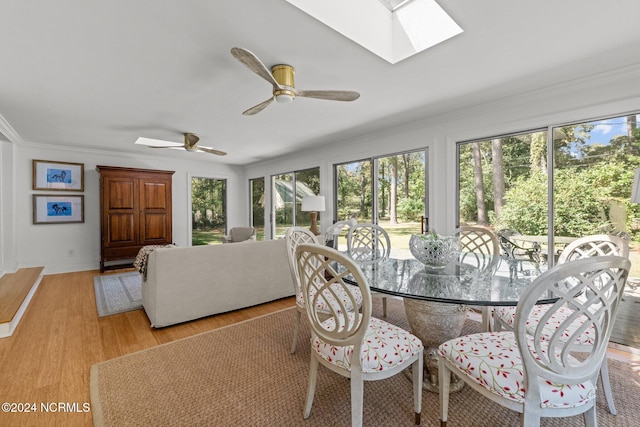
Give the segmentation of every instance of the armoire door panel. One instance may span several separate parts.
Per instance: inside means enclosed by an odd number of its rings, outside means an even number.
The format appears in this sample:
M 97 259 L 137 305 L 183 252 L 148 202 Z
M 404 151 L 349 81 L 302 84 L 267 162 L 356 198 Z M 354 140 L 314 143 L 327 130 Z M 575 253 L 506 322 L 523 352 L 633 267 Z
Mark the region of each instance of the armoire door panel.
M 110 179 L 107 185 L 108 190 L 106 202 L 107 202 L 106 210 L 117 209 L 128 209 L 133 210 L 135 207 L 135 181 L 131 179 L 124 180 L 120 179 Z
M 167 184 L 163 182 L 142 182 L 141 192 L 141 196 L 142 209 L 167 209 Z
M 135 228 L 135 219 L 133 214 L 129 212 L 130 213 L 110 213 L 108 216 L 108 229 L 107 233 L 108 241 L 104 243 L 109 245 L 138 244 L 138 237 Z
M 142 230 L 142 244 L 154 244 L 150 242 L 155 242 L 159 240 L 165 241 L 169 240 L 167 225 L 167 215 L 164 213 L 148 213 L 144 215 L 144 220 L 141 228 Z

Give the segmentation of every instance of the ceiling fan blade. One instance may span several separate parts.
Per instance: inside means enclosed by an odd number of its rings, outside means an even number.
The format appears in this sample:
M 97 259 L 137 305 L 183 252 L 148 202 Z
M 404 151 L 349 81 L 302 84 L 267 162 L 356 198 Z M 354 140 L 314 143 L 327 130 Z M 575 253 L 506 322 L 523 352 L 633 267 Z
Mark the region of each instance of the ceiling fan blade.
M 275 79 L 270 71 L 255 54 L 243 48 L 233 47 L 231 51 L 232 56 L 252 71 L 266 80 L 273 85 L 274 88 L 281 88 L 280 84 Z
M 185 147 L 182 145 L 168 145 L 164 146 L 146 146 L 149 148 L 167 148 L 174 149 L 176 148 L 181 149 Z
M 268 105 L 272 103 L 274 99 L 273 96 L 265 101 L 259 104 L 248 109 L 241 114 L 246 115 L 254 115 L 260 112 L 265 109 Z
M 359 98 L 360 96 L 359 92 L 349 91 L 323 90 L 313 90 L 307 91 L 301 90 L 297 90 L 297 96 L 302 97 L 314 98 L 319 99 L 341 101 L 353 101 Z
M 173 147 L 175 146 L 182 147 L 183 144 L 178 142 L 163 140 L 147 138 L 143 137 L 139 137 L 135 142 L 135 144 L 143 145 L 147 146 L 164 147 Z
M 227 153 L 223 151 L 218 150 L 206 147 L 200 147 L 200 145 L 197 149 L 198 151 L 202 151 L 208 153 L 217 155 L 221 156 L 225 156 Z

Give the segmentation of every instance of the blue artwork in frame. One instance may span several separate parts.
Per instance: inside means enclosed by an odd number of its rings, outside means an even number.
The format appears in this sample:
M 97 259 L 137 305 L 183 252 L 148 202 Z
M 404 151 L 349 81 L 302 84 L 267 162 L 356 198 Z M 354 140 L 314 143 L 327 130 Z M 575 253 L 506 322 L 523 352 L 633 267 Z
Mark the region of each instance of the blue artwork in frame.
M 58 217 L 63 216 L 67 216 L 72 217 L 72 205 L 70 202 L 56 201 L 53 202 L 47 202 L 47 216 L 49 217 L 53 216 Z
M 84 163 L 59 162 L 38 160 L 33 159 L 33 190 L 60 191 L 84 191 Z
M 72 171 L 69 169 L 47 168 L 46 179 L 47 183 L 57 183 L 72 184 Z
M 84 223 L 84 195 L 48 195 L 36 194 L 32 196 L 33 198 L 33 224 L 73 223 Z

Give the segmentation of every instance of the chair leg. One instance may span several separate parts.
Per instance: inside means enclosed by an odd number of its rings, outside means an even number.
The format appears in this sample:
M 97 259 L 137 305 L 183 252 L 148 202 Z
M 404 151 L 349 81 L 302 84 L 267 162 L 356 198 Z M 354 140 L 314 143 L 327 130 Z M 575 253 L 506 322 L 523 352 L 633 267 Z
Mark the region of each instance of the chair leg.
M 384 318 L 388 317 L 387 316 L 387 296 L 382 296 L 383 315 Z
M 415 362 L 412 364 L 413 386 L 415 418 L 415 424 L 420 426 L 421 422 L 422 399 L 422 395 L 423 369 L 423 361 L 424 363 L 423 351 L 420 351 Z
M 496 332 L 501 332 L 502 330 L 502 324 L 498 317 L 499 316 L 494 316 L 493 327 L 493 331 Z
M 291 354 L 295 353 L 297 348 L 298 338 L 300 328 L 301 318 L 301 311 L 297 309 L 296 312 L 296 318 L 294 327 L 294 331 L 292 344 L 291 349 Z
M 304 420 L 309 418 L 314 396 L 317 379 L 317 375 L 319 364 L 318 360 L 311 354 L 309 377 L 308 389 L 306 402 L 303 416 Z
M 350 384 L 351 382 L 351 400 L 352 422 L 352 427 L 361 427 L 363 422 L 363 380 L 361 372 L 352 370 L 351 373 Z
M 603 389 L 609 409 L 609 412 L 614 415 L 617 415 L 617 410 L 616 410 L 611 388 L 610 379 L 609 380 L 608 362 L 605 354 L 605 357 L 602 363 L 600 370 L 600 378 L 602 382 Z
M 585 427 L 596 427 L 597 425 L 597 420 L 595 403 L 589 410 L 583 413 Z
M 493 310 L 492 307 L 488 306 L 482 306 L 482 328 L 483 332 L 490 332 L 494 329 L 492 326 L 492 314 Z
M 450 385 L 451 372 L 446 366 L 443 358 L 439 356 L 438 361 L 439 388 L 440 406 L 440 415 L 441 427 L 445 427 L 447 422 Z
M 540 415 L 539 411 L 530 411 L 526 410 L 520 414 L 520 427 L 540 427 Z

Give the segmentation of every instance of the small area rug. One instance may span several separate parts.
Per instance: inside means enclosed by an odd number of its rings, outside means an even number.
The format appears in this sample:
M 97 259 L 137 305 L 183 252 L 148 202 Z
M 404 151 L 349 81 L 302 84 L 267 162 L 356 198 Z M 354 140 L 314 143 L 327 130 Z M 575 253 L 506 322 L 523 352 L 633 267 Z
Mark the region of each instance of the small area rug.
M 296 309 L 290 308 L 276 313 L 179 340 L 94 365 L 91 369 L 90 380 L 91 409 L 95 426 L 343 426 L 351 425 L 349 380 L 321 367 L 310 419 L 304 420 L 302 416 L 307 386 L 310 353 L 308 323 L 303 319 L 297 353 L 289 354 Z M 364 383 L 364 426 L 413 426 L 412 388 L 409 379 L 402 373 L 391 378 Z M 600 427 L 640 425 L 639 366 L 609 360 L 611 381 L 618 411 L 617 417 L 608 413 L 605 400 L 600 391 L 597 397 L 597 408 Z M 465 386 L 460 392 L 450 395 L 449 426 L 519 426 L 517 414 L 490 401 Z M 424 391 L 423 397 L 422 426 L 440 426 L 438 395 Z M 402 301 L 388 297 L 388 321 L 407 327 Z M 567 418 L 543 419 L 541 426 L 584 426 L 582 415 Z M 467 319 L 462 333 L 479 332 L 480 323 Z M 380 298 L 374 298 L 374 316 L 381 313 Z
M 136 272 L 123 273 L 104 275 L 94 277 L 94 286 L 98 316 L 102 317 L 134 310 L 142 308 L 141 281 L 141 274 Z

